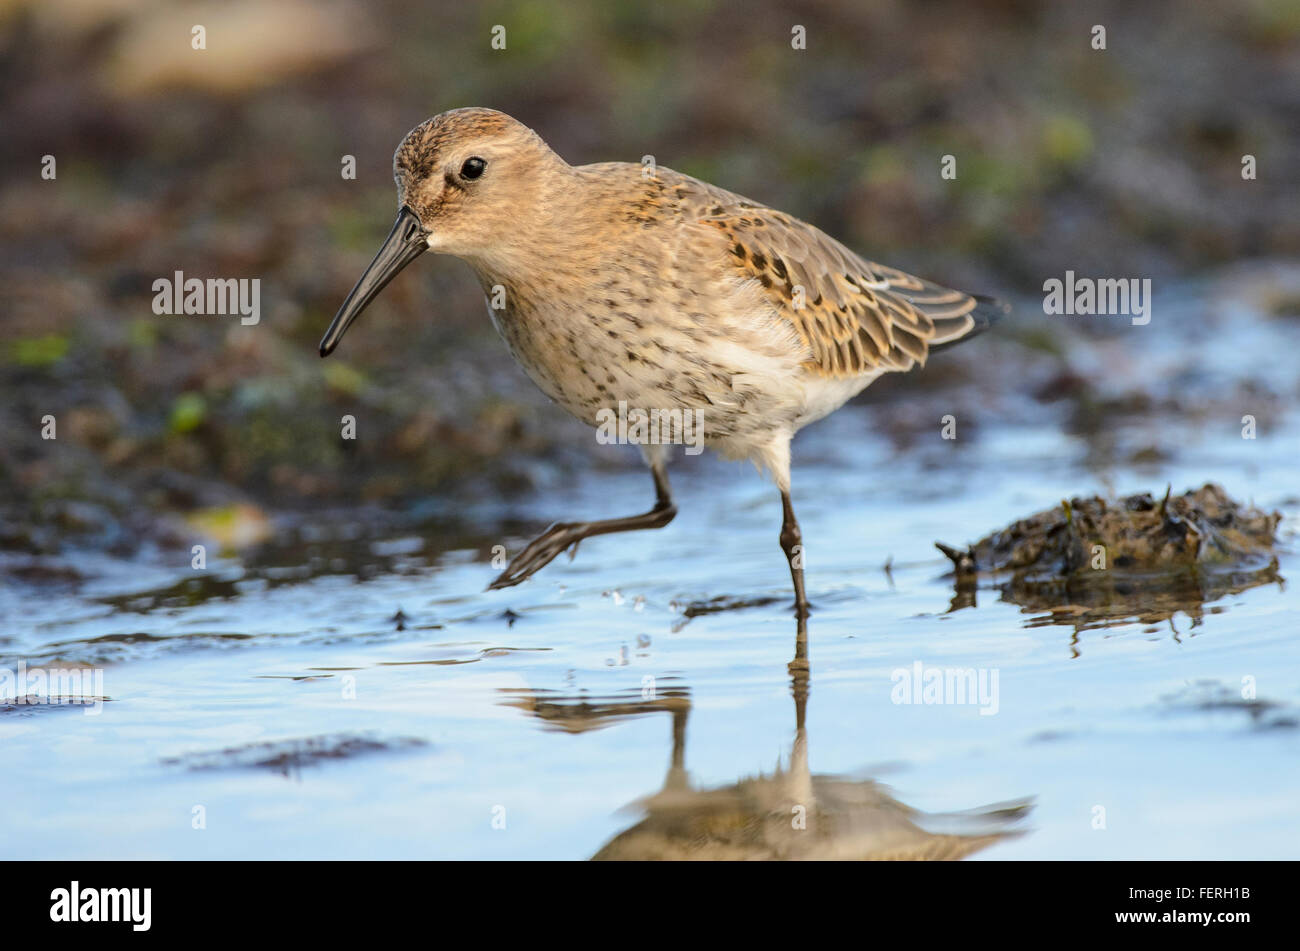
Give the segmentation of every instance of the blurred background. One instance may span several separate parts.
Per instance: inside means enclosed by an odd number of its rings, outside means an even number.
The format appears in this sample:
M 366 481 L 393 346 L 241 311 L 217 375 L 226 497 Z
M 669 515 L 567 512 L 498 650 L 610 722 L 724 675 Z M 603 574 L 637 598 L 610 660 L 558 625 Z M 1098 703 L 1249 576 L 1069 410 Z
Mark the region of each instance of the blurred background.
M 1041 318 L 1041 282 L 1064 273 L 1177 280 L 1247 259 L 1295 256 L 1300 246 L 1295 196 L 1300 99 L 1300 6 L 1289 0 L 1059 4 L 1012 0 L 881 2 L 485 3 L 85 0 L 1 0 L 3 190 L 0 194 L 0 546 L 38 552 L 67 541 L 127 550 L 146 538 L 166 542 L 175 513 L 234 511 L 256 513 L 364 503 L 398 508 L 517 493 L 577 466 L 638 464 L 631 454 L 600 452 L 580 426 L 546 404 L 496 341 L 469 270 L 453 259 L 426 260 L 389 289 L 341 355 L 322 363 L 316 341 L 390 226 L 395 209 L 390 156 L 406 130 L 430 115 L 465 104 L 498 107 L 532 126 L 569 162 L 655 160 L 808 219 L 862 253 L 959 288 L 1027 299 L 1029 311 L 1003 332 L 1039 362 L 1039 398 L 1095 396 Z M 154 315 L 151 282 L 179 270 L 189 277 L 260 278 L 263 321 Z M 940 386 L 963 366 L 961 358 L 933 365 L 921 386 Z M 357 416 L 360 439 L 340 439 L 342 414 Z M 888 380 L 862 398 L 888 402 L 899 390 Z M 1242 182 L 1242 155 L 1256 156 L 1258 180 Z M 57 442 L 41 439 L 41 418 L 57 417 Z M 1273 293 L 1268 306 L 1294 312 L 1290 291 Z M 944 154 L 957 158 L 955 181 L 939 177 Z M 1092 49 L 1092 25 L 1106 25 L 1106 50 Z M 791 49 L 793 25 L 806 27 L 807 50 Z M 192 25 L 205 26 L 206 50 L 191 49 Z M 493 26 L 506 27 L 506 50 L 491 48 Z M 44 155 L 56 157 L 57 179 L 41 178 Z M 355 181 L 340 175 L 346 155 L 356 156 Z M 1089 321 L 1082 334 L 1107 334 L 1106 321 Z
M 0 857 L 912 857 L 1293 858 L 1300 716 L 1297 569 L 1300 307 L 1300 4 L 1287 0 L 1032 3 L 1028 0 L 415 3 L 411 0 L 0 0 L 0 676 L 25 664 L 102 673 L 102 717 L 81 717 L 51 685 L 42 703 L 0 695 L 0 735 L 12 769 L 0 825 Z M 467 104 L 499 108 L 531 126 L 570 163 L 654 160 L 809 220 L 870 258 L 1015 305 L 1011 319 L 913 373 L 886 378 L 796 440 L 793 495 L 808 545 L 812 620 L 795 625 L 772 485 L 708 454 L 672 460 L 681 516 L 662 531 L 595 539 L 517 588 L 483 593 L 510 553 L 554 518 L 619 516 L 645 508 L 651 489 L 635 449 L 605 446 L 536 391 L 496 338 L 471 271 L 455 259 L 424 257 L 392 283 L 330 361 L 316 353 L 324 329 L 389 230 L 397 207 L 390 157 L 407 130 L 431 115 Z M 1236 502 L 1195 525 L 1266 524 L 1258 549 L 1203 565 L 1199 528 L 1191 564 L 1047 576 L 1039 586 L 952 577 L 936 539 L 956 549 L 1038 511 L 1040 531 L 993 538 L 1082 540 L 1083 515 L 1116 498 L 1121 528 L 1210 481 Z M 1042 284 L 1065 276 L 1151 280 L 1151 319 L 1046 316 Z M 184 277 L 260 280 L 261 319 L 155 315 L 153 281 Z M 893 680 L 922 664 L 999 675 L 998 716 L 969 704 L 900 704 Z M 789 801 L 809 805 L 809 835 L 791 830 Z M 212 834 L 191 824 L 196 803 L 212 807 Z M 1156 539 L 1190 538 L 1186 519 Z

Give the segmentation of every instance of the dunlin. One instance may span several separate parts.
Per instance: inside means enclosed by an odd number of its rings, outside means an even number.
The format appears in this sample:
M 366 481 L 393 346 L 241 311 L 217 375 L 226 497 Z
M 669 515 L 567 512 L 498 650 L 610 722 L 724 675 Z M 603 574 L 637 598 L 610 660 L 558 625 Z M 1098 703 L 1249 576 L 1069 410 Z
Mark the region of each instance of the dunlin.
M 781 494 L 784 516 L 779 540 L 790 567 L 799 618 L 807 615 L 801 536 L 790 498 L 790 441 L 798 429 L 831 413 L 884 373 L 912 370 L 938 348 L 971 337 L 1005 311 L 997 301 L 949 289 L 864 259 L 816 228 L 794 217 L 662 166 L 611 162 L 571 167 L 534 132 L 505 114 L 484 108 L 462 108 L 429 119 L 407 134 L 393 157 L 399 212 L 391 233 L 342 306 L 320 344 L 322 357 L 331 353 L 354 320 L 401 269 L 427 250 L 459 256 L 473 268 L 487 296 L 490 317 L 517 361 L 545 394 L 593 427 L 622 407 L 669 414 L 690 411 L 702 424 L 704 444 L 730 459 L 748 459 L 771 474 Z M 622 519 L 555 523 L 514 558 L 490 587 L 512 586 L 529 577 L 563 551 L 591 536 L 665 526 L 675 516 L 662 443 L 640 445 L 653 475 L 657 501 L 649 511 Z

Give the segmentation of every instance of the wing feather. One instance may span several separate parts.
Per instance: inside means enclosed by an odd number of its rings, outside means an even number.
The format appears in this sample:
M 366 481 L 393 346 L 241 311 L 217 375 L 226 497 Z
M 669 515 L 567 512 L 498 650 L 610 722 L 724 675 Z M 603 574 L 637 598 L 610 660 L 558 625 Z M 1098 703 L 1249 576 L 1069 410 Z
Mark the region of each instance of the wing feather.
M 660 174 L 671 173 L 683 220 L 693 226 L 714 229 L 728 244 L 727 262 L 738 278 L 758 281 L 777 313 L 794 327 L 812 355 L 805 365 L 820 375 L 835 378 L 885 371 L 905 371 L 922 364 L 937 346 L 956 342 L 985 328 L 1006 309 L 996 302 L 957 291 L 858 256 L 819 229 L 783 213 L 702 182 L 661 168 Z

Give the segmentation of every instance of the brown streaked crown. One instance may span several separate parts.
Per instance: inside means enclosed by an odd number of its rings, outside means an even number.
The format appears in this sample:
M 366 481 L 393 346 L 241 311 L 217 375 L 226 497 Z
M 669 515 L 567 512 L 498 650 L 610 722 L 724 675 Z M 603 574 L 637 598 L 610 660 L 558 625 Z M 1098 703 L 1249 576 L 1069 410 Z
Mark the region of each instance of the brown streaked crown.
M 513 133 L 536 139 L 536 133 L 504 113 L 481 107 L 466 107 L 445 112 L 420 123 L 407 134 L 394 154 L 394 176 L 400 188 L 404 182 L 426 178 L 434 173 L 447 149 L 455 144 Z

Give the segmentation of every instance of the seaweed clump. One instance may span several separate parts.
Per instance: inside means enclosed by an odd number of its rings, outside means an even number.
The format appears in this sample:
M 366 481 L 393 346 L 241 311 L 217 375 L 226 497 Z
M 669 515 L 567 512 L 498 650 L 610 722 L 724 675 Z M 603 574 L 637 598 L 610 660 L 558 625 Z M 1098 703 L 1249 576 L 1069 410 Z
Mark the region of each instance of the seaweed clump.
M 1146 621 L 1166 619 L 1179 609 L 1199 618 L 1199 604 L 1276 579 L 1276 530 L 1282 515 L 1235 502 L 1220 485 L 1210 483 L 1175 497 L 1168 490 L 1160 501 L 1147 492 L 1109 501 L 1100 497 L 1076 498 L 1018 521 L 961 550 L 936 541 L 936 545 L 954 564 L 958 593 L 953 608 L 973 605 L 976 579 L 984 573 L 1010 573 L 1011 578 L 1000 583 L 1004 599 L 1034 610 L 1048 610 L 1088 627 L 1091 620 L 1135 615 Z

